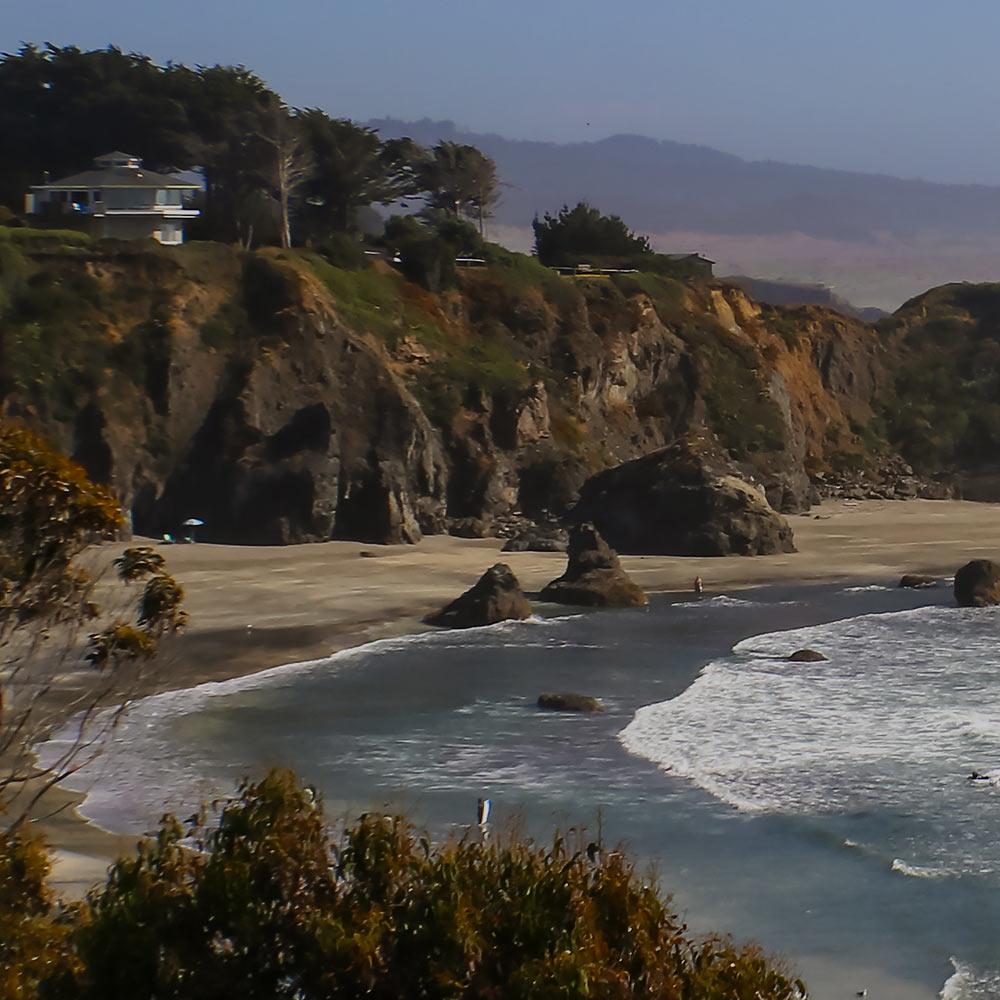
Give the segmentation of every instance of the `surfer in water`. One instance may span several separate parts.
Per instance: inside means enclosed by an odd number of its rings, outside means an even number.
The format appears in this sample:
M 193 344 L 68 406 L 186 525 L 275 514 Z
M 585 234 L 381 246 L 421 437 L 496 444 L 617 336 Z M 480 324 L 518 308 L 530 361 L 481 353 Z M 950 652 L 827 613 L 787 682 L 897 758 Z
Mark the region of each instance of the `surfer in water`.
M 989 781 L 990 779 L 989 775 L 981 773 L 977 771 L 972 771 L 967 780 L 971 782 L 984 781 Z

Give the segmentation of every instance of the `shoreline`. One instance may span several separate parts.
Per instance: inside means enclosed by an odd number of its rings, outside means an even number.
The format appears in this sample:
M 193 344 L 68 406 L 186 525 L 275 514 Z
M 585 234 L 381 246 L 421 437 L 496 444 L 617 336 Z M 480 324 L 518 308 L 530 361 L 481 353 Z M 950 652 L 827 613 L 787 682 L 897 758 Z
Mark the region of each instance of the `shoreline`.
M 250 675 L 278 666 L 320 658 L 379 639 L 426 631 L 421 618 L 465 591 L 494 561 L 507 561 L 530 597 L 565 568 L 563 553 L 500 553 L 504 540 L 431 536 L 414 546 L 381 546 L 341 541 L 282 547 L 244 547 L 204 544 L 175 546 L 164 551 L 170 569 L 185 588 L 192 626 L 165 649 L 164 666 L 140 696 Z M 1000 549 L 1000 505 L 919 500 L 911 501 L 827 501 L 807 514 L 789 517 L 799 552 L 765 557 L 723 557 L 621 556 L 622 566 L 638 584 L 651 593 L 687 591 L 694 576 L 703 576 L 708 593 L 784 582 L 802 584 L 839 581 L 896 583 L 904 572 L 949 576 L 967 559 Z M 51 883 L 64 897 L 79 898 L 103 876 L 109 864 L 134 847 L 136 837 L 111 833 L 89 822 L 77 811 L 86 794 L 57 787 L 50 792 L 36 814 L 56 860 Z M 116 542 L 97 551 L 101 560 L 114 558 L 126 544 Z

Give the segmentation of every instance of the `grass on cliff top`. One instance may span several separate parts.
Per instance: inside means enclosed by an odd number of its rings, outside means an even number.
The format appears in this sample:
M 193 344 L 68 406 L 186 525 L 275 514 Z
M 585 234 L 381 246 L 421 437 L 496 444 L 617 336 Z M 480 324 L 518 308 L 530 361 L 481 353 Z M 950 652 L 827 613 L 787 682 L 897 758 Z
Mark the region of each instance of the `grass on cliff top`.
M 92 240 L 87 234 L 75 230 L 63 229 L 47 229 L 7 227 L 0 226 L 0 243 L 6 243 L 21 247 L 27 250 L 36 249 L 56 249 L 90 246 Z
M 518 356 L 513 339 L 502 330 L 491 329 L 489 335 L 478 331 L 468 337 L 445 322 L 437 298 L 394 272 L 371 266 L 355 270 L 335 267 L 317 254 L 299 251 L 298 255 L 329 290 L 337 310 L 347 324 L 357 330 L 374 334 L 393 351 L 405 337 L 413 338 L 431 354 L 429 363 L 410 367 L 407 374 L 410 385 L 432 423 L 444 427 L 451 422 L 470 392 L 481 391 L 488 394 L 524 386 L 528 381 L 527 367 Z

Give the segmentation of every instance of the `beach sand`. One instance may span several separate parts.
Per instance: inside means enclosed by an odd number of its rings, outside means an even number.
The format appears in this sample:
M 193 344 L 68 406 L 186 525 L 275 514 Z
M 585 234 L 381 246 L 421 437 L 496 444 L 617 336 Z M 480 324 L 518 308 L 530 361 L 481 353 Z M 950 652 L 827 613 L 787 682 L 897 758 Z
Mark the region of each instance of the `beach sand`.
M 499 559 L 510 565 L 528 593 L 535 592 L 564 569 L 565 556 L 558 553 L 500 553 L 501 539 L 470 540 L 435 535 L 412 547 L 336 542 L 283 547 L 251 547 L 198 544 L 162 548 L 170 569 L 185 588 L 191 628 L 169 644 L 162 667 L 147 691 L 182 688 L 243 675 L 284 663 L 318 658 L 347 647 L 424 628 L 420 619 L 471 586 L 482 572 Z M 700 574 L 708 593 L 765 583 L 852 579 L 895 583 L 904 572 L 949 576 L 970 557 L 1000 555 L 1000 505 L 918 500 L 906 502 L 827 502 L 806 515 L 789 517 L 799 552 L 780 556 L 745 558 L 622 557 L 623 566 L 636 582 L 649 591 L 683 591 Z M 40 826 L 56 852 L 56 884 L 67 896 L 78 897 L 103 876 L 109 861 L 131 847 L 135 838 L 114 836 L 81 820 L 74 808 L 80 796 L 55 788 L 36 811 L 46 817 Z M 101 546 L 96 558 L 109 561 L 124 545 Z

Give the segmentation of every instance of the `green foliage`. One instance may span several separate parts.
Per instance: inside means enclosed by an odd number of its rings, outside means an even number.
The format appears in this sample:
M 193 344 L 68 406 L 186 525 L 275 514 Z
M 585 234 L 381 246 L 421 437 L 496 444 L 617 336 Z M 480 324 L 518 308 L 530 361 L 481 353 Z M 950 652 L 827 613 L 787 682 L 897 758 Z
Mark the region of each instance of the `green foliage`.
M 525 387 L 529 383 L 528 369 L 515 355 L 515 346 L 509 335 L 500 331 L 493 337 L 480 336 L 466 341 L 448 341 L 443 338 L 435 338 L 430 342 L 438 347 L 439 356 L 412 378 L 413 389 L 431 422 L 440 427 L 448 427 L 468 397 L 488 396 Z
M 182 847 L 183 827 L 168 817 L 158 835 L 112 869 L 107 885 L 93 891 L 74 937 L 81 966 L 74 985 L 76 997 L 182 998 L 238 995 L 253 1000 L 371 997 L 375 1000 L 518 997 L 529 1000 L 563 997 L 789 1000 L 805 995 L 805 988 L 758 951 L 718 939 L 691 941 L 650 877 L 643 876 L 623 853 L 557 836 L 546 846 L 507 836 L 485 842 L 477 832 L 434 846 L 401 818 L 369 814 L 347 827 L 333 846 L 316 795 L 285 772 L 274 772 L 225 805 L 215 826 L 196 825 L 190 832 L 199 851 Z
M 686 294 L 684 285 L 674 278 L 645 272 L 634 274 L 613 276 L 612 281 L 627 295 L 643 294 L 649 297 L 662 323 L 669 326 L 675 326 L 687 317 Z
M 78 556 L 94 541 L 111 537 L 124 523 L 118 503 L 109 491 L 90 482 L 81 468 L 54 450 L 45 440 L 25 429 L 0 422 L 0 587 L 0 719 L 0 814 L 6 813 L 9 835 L 28 814 L 33 803 L 17 799 L 30 780 L 44 788 L 71 773 L 76 754 L 95 753 L 100 738 L 88 732 L 54 764 L 43 767 L 34 761 L 33 750 L 58 718 L 49 702 L 63 697 L 55 680 L 62 668 L 59 656 L 44 647 L 51 632 L 56 630 L 76 657 L 82 629 L 103 615 L 94 598 L 94 578 L 77 564 Z M 104 698 L 119 704 L 125 701 L 125 690 L 113 683 L 124 663 L 153 656 L 163 635 L 177 631 L 186 622 L 182 589 L 166 571 L 161 556 L 149 549 L 128 549 L 116 563 L 123 586 L 146 579 L 133 621 L 115 620 L 92 635 L 84 650 L 87 660 L 104 669 L 105 678 L 91 690 L 82 682 L 72 704 L 85 717 L 103 705 Z
M 743 459 L 762 452 L 779 451 L 785 447 L 784 422 L 779 406 L 771 399 L 758 368 L 760 361 L 753 349 L 710 321 L 702 323 L 693 319 L 676 332 L 692 346 L 700 374 L 700 388 L 706 403 L 710 425 L 722 442 L 735 457 Z
M 332 233 L 318 245 L 319 252 L 326 261 L 335 267 L 345 270 L 359 270 L 366 267 L 368 263 L 363 246 L 356 238 L 346 233 Z
M 533 222 L 535 238 L 535 252 L 541 262 L 549 266 L 574 266 L 582 261 L 590 261 L 594 257 L 632 258 L 652 253 L 648 238 L 634 234 L 619 216 L 605 216 L 586 202 L 581 202 L 571 209 L 566 205 L 554 216 L 548 213 L 541 219 L 536 216 Z
M 484 220 L 490 217 L 499 196 L 499 184 L 494 161 L 471 145 L 442 141 L 417 163 L 418 190 L 425 192 L 429 206 L 452 214 L 457 217 L 462 215 L 477 220 L 480 234 L 482 233 Z
M 355 329 L 372 333 L 392 346 L 400 336 L 426 325 L 430 319 L 427 314 L 409 305 L 403 294 L 404 281 L 398 274 L 369 266 L 359 269 L 346 269 L 335 265 L 318 254 L 300 250 L 299 257 L 323 283 L 331 294 L 338 313 Z
M 0 1000 L 35 1000 L 44 986 L 57 987 L 79 970 L 68 942 L 72 911 L 63 911 L 57 904 L 47 884 L 51 869 L 51 861 L 44 843 L 23 824 L 9 833 L 0 832 Z
M 86 233 L 69 229 L 44 229 L 23 227 L 21 228 L 0 228 L 0 246 L 7 244 L 26 250 L 38 251 L 88 247 L 92 241 Z
M 40 49 L 30 45 L 0 57 L 0 135 L 17 136 L 17 142 L 0 146 L 0 204 L 17 206 L 31 185 L 40 183 L 45 170 L 57 178 L 86 170 L 96 155 L 118 148 L 142 156 L 151 169 L 200 167 L 205 180 L 201 217 L 192 221 L 188 231 L 198 238 L 252 245 L 279 240 L 284 247 L 290 242 L 289 220 L 294 212 L 303 237 L 320 244 L 333 233 L 356 230 L 359 211 L 416 195 L 433 207 L 480 221 L 489 217 L 499 189 L 494 162 L 474 147 L 445 142 L 427 151 L 408 139 L 382 140 L 373 130 L 345 119 L 332 119 L 318 108 L 295 112 L 246 67 L 156 65 L 149 57 L 112 48 L 92 51 L 50 45 Z
M 879 326 L 884 337 L 897 341 L 892 357 L 890 385 L 880 402 L 878 415 L 890 443 L 922 474 L 989 462 L 1000 447 L 1000 284 L 986 285 L 953 285 L 934 290 Z
M 375 131 L 346 119 L 332 119 L 322 110 L 309 109 L 296 116 L 314 164 L 314 172 L 306 185 L 303 224 L 311 237 L 323 241 L 332 232 L 349 232 L 354 230 L 358 211 L 373 204 L 387 204 L 418 193 L 417 173 L 427 154 L 410 140 L 393 140 L 383 143 Z

